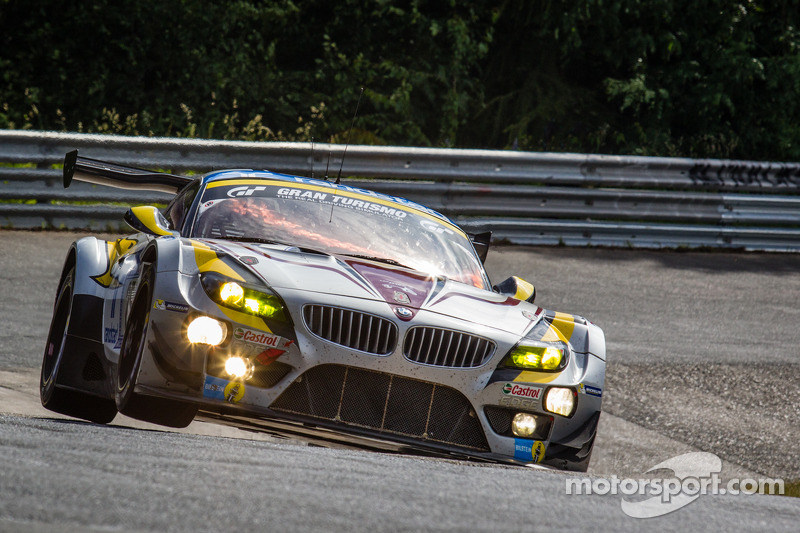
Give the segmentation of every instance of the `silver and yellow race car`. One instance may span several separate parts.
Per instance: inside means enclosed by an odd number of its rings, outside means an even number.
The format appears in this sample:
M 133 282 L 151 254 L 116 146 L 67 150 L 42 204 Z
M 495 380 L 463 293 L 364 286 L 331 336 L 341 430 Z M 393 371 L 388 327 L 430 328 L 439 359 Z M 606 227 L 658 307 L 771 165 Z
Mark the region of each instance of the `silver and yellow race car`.
M 110 242 L 87 236 L 71 244 L 61 275 L 41 370 L 41 402 L 49 410 L 100 423 L 110 423 L 118 413 L 166 426 L 186 427 L 199 411 L 213 417 L 259 420 L 296 436 L 308 432 L 391 443 L 401 449 L 517 464 L 544 464 L 563 469 L 586 470 L 598 427 L 605 373 L 605 342 L 602 330 L 582 317 L 545 310 L 534 304 L 534 286 L 514 276 L 493 287 L 483 267 L 490 235 L 469 235 L 443 215 L 408 200 L 332 182 L 255 170 L 222 170 L 196 178 L 150 172 L 77 156 L 73 151 L 64 160 L 65 187 L 74 179 L 112 186 L 163 191 L 175 194 L 167 208 L 133 207 L 124 218 L 137 233 Z

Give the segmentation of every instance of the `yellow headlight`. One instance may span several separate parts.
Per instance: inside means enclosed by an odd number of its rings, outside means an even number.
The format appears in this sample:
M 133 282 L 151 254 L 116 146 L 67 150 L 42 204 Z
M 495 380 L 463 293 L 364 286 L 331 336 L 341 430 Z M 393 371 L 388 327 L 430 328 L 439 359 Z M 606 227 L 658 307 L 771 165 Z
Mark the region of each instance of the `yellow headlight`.
M 533 346 L 525 346 L 521 345 L 514 349 L 510 355 L 510 362 L 518 368 L 540 370 L 555 370 L 561 365 L 564 354 L 564 350 L 555 347 Z
M 246 298 L 244 302 L 244 307 L 248 310 L 253 314 L 259 315 L 260 310 L 260 304 L 258 300 L 251 298 Z
M 236 305 L 240 304 L 244 296 L 244 290 L 237 282 L 225 282 L 220 288 L 220 298 L 226 303 L 232 305 Z

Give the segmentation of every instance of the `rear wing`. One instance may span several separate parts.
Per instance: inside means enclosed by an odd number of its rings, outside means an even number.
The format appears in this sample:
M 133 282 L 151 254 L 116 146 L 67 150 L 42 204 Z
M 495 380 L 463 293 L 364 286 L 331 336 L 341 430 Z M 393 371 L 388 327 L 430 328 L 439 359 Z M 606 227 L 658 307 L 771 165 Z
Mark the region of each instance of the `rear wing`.
M 196 180 L 192 178 L 123 166 L 98 160 L 78 156 L 78 151 L 74 150 L 65 155 L 63 170 L 64 188 L 69 187 L 73 179 L 80 181 L 130 190 L 143 190 L 156 191 L 175 194 L 185 186 Z

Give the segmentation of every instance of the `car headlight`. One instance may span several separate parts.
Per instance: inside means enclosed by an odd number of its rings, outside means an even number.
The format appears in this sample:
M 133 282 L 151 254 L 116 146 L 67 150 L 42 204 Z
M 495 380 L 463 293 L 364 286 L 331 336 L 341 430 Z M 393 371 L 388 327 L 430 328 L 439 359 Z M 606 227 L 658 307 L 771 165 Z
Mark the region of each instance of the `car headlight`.
M 186 334 L 188 339 L 191 343 L 202 344 L 207 344 L 212 346 L 216 346 L 222 343 L 227 336 L 227 327 L 225 323 L 207 316 L 198 316 L 189 323 Z
M 235 379 L 245 379 L 253 374 L 253 368 L 248 360 L 240 356 L 232 356 L 225 361 L 225 370 L 228 375 Z
M 552 387 L 546 392 L 544 406 L 545 410 L 566 417 L 570 417 L 574 411 L 575 405 L 576 394 L 573 389 L 564 387 Z
M 537 428 L 537 421 L 535 416 L 529 413 L 519 412 L 513 417 L 511 427 L 513 435 L 524 438 L 532 438 Z
M 219 305 L 244 313 L 263 318 L 287 322 L 287 316 L 283 302 L 274 292 L 264 286 L 254 287 L 246 283 L 235 280 L 213 273 L 206 273 L 201 278 L 202 286 L 209 297 Z
M 523 339 L 506 357 L 502 364 L 507 367 L 539 371 L 557 371 L 561 370 L 566 366 L 569 350 L 565 343 L 544 343 Z

